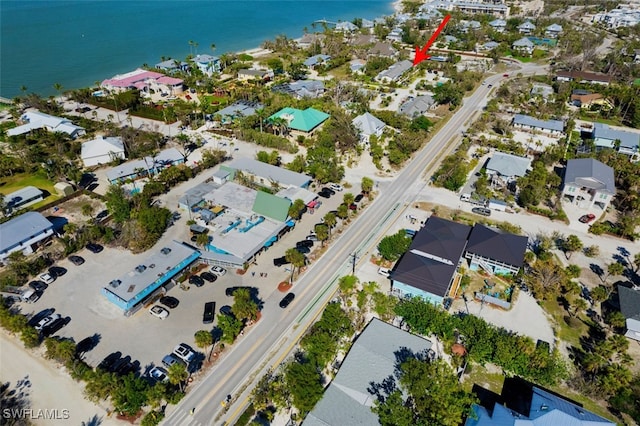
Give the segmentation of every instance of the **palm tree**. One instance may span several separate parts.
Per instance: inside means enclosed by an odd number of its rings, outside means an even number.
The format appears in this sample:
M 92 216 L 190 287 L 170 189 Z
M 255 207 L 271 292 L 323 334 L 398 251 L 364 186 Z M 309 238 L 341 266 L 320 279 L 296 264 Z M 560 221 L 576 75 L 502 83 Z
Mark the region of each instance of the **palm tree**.
M 61 96 L 62 94 L 63 86 L 59 83 L 54 83 L 53 88 L 58 92 L 58 96 Z
M 179 385 L 181 391 L 184 391 L 183 386 L 185 381 L 189 376 L 186 366 L 182 363 L 176 363 L 167 368 L 169 382 L 174 385 Z
M 337 221 L 336 215 L 334 213 L 328 212 L 323 218 L 324 222 L 327 226 L 328 227 L 329 239 L 331 236 L 331 229 L 336 225 Z
M 193 49 L 194 41 L 190 40 L 189 39 L 188 43 L 190 47 L 190 56 L 193 56 Z
M 260 129 L 260 133 L 264 132 L 263 131 L 263 123 L 265 116 L 266 118 L 266 113 L 264 109 L 265 108 L 255 109 L 255 114 L 256 116 L 259 120 Z
M 304 255 L 294 248 L 286 250 L 285 256 L 286 260 L 292 264 L 292 268 L 291 273 L 290 282 L 293 283 L 293 278 L 295 270 L 300 268 L 305 265 L 306 259 Z

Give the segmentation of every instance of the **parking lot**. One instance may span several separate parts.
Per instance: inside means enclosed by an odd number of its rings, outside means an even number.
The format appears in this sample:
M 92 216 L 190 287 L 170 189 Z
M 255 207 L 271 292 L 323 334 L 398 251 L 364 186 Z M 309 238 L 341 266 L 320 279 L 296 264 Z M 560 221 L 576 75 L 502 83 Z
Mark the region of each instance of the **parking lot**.
M 258 257 L 257 264 L 251 265 L 247 273 L 239 275 L 233 270 L 228 270 L 226 274 L 212 283 L 206 281 L 203 287 L 187 285 L 187 291 L 178 286 L 168 289 L 168 295 L 177 298 L 180 302 L 176 308 L 170 309 L 168 318 L 161 320 L 153 316 L 144 308 L 130 317 L 125 317 L 120 309 L 107 300 L 100 290 L 113 279 L 126 274 L 147 259 L 150 252 L 134 255 L 125 250 L 106 247 L 101 253 L 95 254 L 85 249 L 77 253 L 85 259 L 85 264 L 75 266 L 67 258 L 55 264 L 67 269 L 67 273 L 52 283 L 37 302 L 32 304 L 22 304 L 23 313 L 31 315 L 48 308 L 54 308 L 56 313 L 70 318 L 70 322 L 54 335 L 72 338 L 77 342 L 90 336 L 96 336 L 97 345 L 85 354 L 85 361 L 96 367 L 107 355 L 118 351 L 139 363 L 141 375 L 155 365 L 159 365 L 164 355 L 171 352 L 178 343 L 185 342 L 197 350 L 194 344 L 194 333 L 199 330 L 211 330 L 217 322 L 220 307 L 233 304 L 233 298 L 225 295 L 225 289 L 234 286 L 248 286 L 258 288 L 258 297 L 263 303 L 277 305 L 284 295 L 276 290 L 278 283 L 290 277 L 290 265 L 279 267 L 273 266 L 273 259 L 281 256 L 298 241 L 303 240 L 326 213 L 339 205 L 346 190 L 335 194 L 329 199 L 321 198 L 323 204 L 312 214 L 305 214 L 300 222 L 276 244 Z M 174 239 L 181 241 L 189 241 L 187 215 L 183 214 L 181 218 L 170 228 L 152 251 L 158 251 L 164 242 Z M 202 324 L 204 302 L 215 301 L 216 320 L 211 324 Z M 320 243 L 316 242 L 314 247 L 319 247 Z

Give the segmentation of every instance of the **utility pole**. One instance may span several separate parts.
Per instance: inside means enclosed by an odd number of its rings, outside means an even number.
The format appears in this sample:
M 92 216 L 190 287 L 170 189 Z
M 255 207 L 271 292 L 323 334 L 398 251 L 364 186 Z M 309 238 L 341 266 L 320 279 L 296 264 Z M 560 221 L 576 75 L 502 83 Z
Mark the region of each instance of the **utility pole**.
M 356 261 L 358 259 L 357 252 L 355 252 L 350 255 L 352 262 L 352 275 L 356 276 L 355 275 L 355 271 Z

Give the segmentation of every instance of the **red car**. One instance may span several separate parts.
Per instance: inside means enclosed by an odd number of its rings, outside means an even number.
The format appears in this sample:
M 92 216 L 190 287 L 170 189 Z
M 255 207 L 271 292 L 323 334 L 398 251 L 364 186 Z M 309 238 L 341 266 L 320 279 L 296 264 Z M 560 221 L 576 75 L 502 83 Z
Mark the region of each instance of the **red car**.
M 509 74 L 505 74 L 507 73 L 503 74 L 503 77 L 509 77 Z
M 580 217 L 579 220 L 582 223 L 589 223 L 595 220 L 596 216 L 593 214 L 588 214 Z

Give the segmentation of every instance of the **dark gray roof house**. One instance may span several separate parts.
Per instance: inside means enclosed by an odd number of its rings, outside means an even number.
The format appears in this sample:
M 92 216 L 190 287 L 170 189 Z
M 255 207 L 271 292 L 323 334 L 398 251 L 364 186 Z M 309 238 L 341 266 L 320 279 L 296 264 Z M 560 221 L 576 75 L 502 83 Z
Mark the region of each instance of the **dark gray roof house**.
M 399 361 L 409 356 L 426 357 L 432 356 L 429 352 L 432 345 L 430 341 L 397 328 L 378 319 L 374 318 L 354 342 L 335 377 L 326 389 L 322 398 L 304 420 L 303 426 L 338 426 L 351 425 L 373 426 L 379 425 L 378 416 L 370 410 L 377 398 L 374 384 L 380 385 L 393 379 Z
M 467 244 L 467 238 L 471 230 L 470 226 L 431 216 L 415 236 L 408 250 L 400 260 L 391 274 L 392 286 L 396 293 L 415 295 L 435 301 L 441 301 L 447 294 L 453 277 Z
M 255 114 L 257 110 L 264 108 L 262 104 L 255 102 L 243 100 L 239 100 L 215 113 L 215 115 L 219 115 L 223 121 L 227 121 L 232 120 L 239 117 L 245 117 L 250 116 Z
M 614 169 L 597 160 L 590 158 L 584 158 L 580 159 L 568 159 L 563 182 L 564 185 L 575 185 L 597 190 L 600 192 L 605 192 L 614 195 L 616 190 L 615 188 Z
M 640 341 L 640 289 L 635 289 L 619 285 L 618 288 L 618 292 L 621 312 L 624 316 L 626 320 L 626 332 L 624 336 Z
M 523 265 L 528 239 L 527 237 L 508 233 L 497 229 L 490 228 L 484 225 L 476 223 L 471 231 L 466 248 L 467 255 L 475 255 L 486 259 L 490 259 L 497 262 L 519 268 Z
M 422 115 L 434 106 L 436 102 L 431 96 L 427 95 L 422 95 L 408 100 L 400 106 L 398 112 L 410 118 L 414 118 Z

